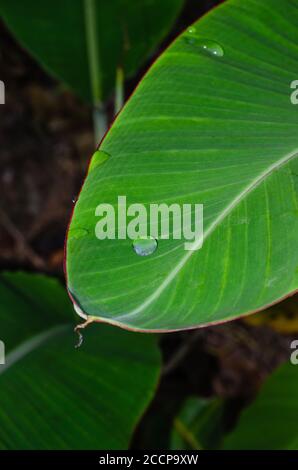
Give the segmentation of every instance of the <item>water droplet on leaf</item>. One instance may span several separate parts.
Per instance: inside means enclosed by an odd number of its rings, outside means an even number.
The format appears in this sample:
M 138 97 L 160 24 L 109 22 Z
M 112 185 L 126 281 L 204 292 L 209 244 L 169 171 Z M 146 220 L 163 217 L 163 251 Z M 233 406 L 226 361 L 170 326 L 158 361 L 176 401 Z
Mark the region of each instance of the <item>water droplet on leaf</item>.
M 156 251 L 158 244 L 157 240 L 155 238 L 151 237 L 140 237 L 133 241 L 133 248 L 136 254 L 140 256 L 146 256 L 150 255 Z
M 224 51 L 220 44 L 217 43 L 213 41 L 207 40 L 202 40 L 201 42 L 200 40 L 199 46 L 204 50 L 210 54 L 213 55 L 220 57 L 221 57 L 224 55 Z
M 196 32 L 196 28 L 194 26 L 190 26 L 187 31 L 189 34 L 194 34 Z
M 105 162 L 110 158 L 110 154 L 109 154 L 106 152 L 101 150 L 97 150 L 93 155 L 89 167 L 89 173 L 99 166 L 103 164 Z
M 79 239 L 87 235 L 88 235 L 89 231 L 87 229 L 81 228 L 71 228 L 68 233 L 68 239 Z
M 224 50 L 222 46 L 218 43 L 212 40 L 200 38 L 195 36 L 188 35 L 186 36 L 185 37 L 185 41 L 189 44 L 195 46 L 203 52 L 205 52 L 210 55 L 218 57 L 220 57 L 224 56 Z

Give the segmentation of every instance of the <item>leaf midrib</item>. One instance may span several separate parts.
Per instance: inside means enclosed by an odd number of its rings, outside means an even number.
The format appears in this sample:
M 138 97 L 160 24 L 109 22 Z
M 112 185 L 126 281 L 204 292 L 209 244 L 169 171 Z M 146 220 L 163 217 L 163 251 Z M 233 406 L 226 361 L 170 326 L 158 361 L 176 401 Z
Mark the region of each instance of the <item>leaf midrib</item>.
M 6 357 L 5 364 L 1 365 L 0 370 L 0 375 L 9 369 L 14 365 L 36 349 L 43 344 L 47 342 L 51 339 L 59 336 L 71 329 L 71 324 L 65 324 L 63 325 L 56 326 L 46 331 L 43 331 L 35 335 L 29 339 L 25 341 L 19 345 L 9 353 Z
M 287 154 L 271 165 L 261 173 L 240 192 L 225 208 L 208 228 L 204 234 L 204 241 L 205 241 L 235 208 L 252 192 L 264 181 L 272 174 L 298 156 L 298 149 L 295 150 Z M 155 291 L 155 292 L 148 297 L 141 305 L 130 312 L 118 316 L 114 318 L 114 321 L 122 323 L 124 320 L 132 318 L 147 308 L 150 304 L 156 300 L 174 279 L 176 276 L 195 252 L 195 248 L 199 246 L 200 240 L 194 244 L 194 250 L 187 253 L 173 269 Z

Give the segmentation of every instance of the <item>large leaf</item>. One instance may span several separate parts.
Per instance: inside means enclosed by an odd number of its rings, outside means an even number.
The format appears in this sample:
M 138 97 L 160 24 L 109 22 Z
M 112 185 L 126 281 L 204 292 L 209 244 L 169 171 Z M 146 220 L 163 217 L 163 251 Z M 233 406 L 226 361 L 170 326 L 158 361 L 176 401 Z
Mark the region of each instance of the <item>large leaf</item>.
M 262 450 L 267 449 L 298 449 L 298 430 L 297 426 L 298 414 L 297 393 L 298 395 L 298 377 L 296 365 L 286 364 L 281 367 L 267 380 L 255 401 L 247 408 L 243 411 L 238 424 L 233 432 L 225 439 L 225 449 L 258 449 Z
M 127 449 L 134 426 L 153 395 L 159 371 L 159 354 L 154 337 L 134 334 L 103 325 L 99 332 L 88 328 L 84 343 L 80 349 L 75 349 L 71 305 L 64 290 L 55 280 L 38 275 L 4 273 L 0 278 L 0 309 L 1 337 L 6 347 L 6 365 L 0 365 L 0 449 Z
M 175 41 L 162 55 L 142 81 L 103 141 L 100 149 L 111 156 L 107 159 L 96 152 L 75 209 L 68 236 L 67 251 L 68 286 L 83 315 L 125 327 L 146 330 L 170 330 L 194 327 L 227 320 L 265 307 L 292 293 L 298 286 L 298 205 L 297 200 L 298 176 L 298 107 L 291 103 L 291 84 L 298 76 L 298 2 L 273 0 L 231 0 L 212 10 Z M 139 257 L 132 248 L 132 240 L 97 240 L 94 230 L 98 219 L 94 212 L 99 203 L 110 203 L 116 207 L 118 195 L 127 195 L 127 204 L 143 203 L 149 211 L 149 203 L 204 204 L 204 245 L 199 251 L 184 251 L 184 240 L 159 240 L 157 250 L 149 256 Z
M 101 102 L 115 86 L 116 68 L 123 65 L 127 76 L 135 73 L 162 38 L 166 35 L 180 10 L 183 0 L 62 0 L 53 0 L 46 2 L 35 0 L 0 0 L 0 14 L 17 37 L 50 72 L 64 81 L 83 98 L 95 102 Z

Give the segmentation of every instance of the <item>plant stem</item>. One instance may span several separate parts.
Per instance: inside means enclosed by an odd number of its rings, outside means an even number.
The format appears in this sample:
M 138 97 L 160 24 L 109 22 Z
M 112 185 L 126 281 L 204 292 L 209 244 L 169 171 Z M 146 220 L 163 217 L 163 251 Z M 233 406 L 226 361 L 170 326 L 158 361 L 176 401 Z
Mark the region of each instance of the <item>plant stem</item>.
M 123 106 L 124 102 L 124 73 L 123 68 L 119 66 L 117 69 L 116 74 L 115 98 L 114 109 L 114 115 L 116 116 Z
M 98 105 L 93 107 L 93 115 L 94 137 L 96 146 L 98 146 L 100 142 L 104 136 L 106 132 L 108 127 L 107 120 L 107 116 L 104 105 Z
M 87 50 L 92 93 L 92 97 L 94 105 L 96 106 L 102 101 L 101 90 L 101 76 L 100 63 L 99 44 L 97 27 L 96 14 L 96 7 L 95 0 L 84 0 L 85 22 L 86 32 Z
M 88 56 L 89 70 L 91 85 L 93 105 L 93 117 L 95 141 L 96 145 L 101 141 L 107 129 L 107 118 L 104 106 L 102 103 L 102 79 L 100 63 L 99 37 L 97 27 L 96 0 L 84 0 L 85 23 L 86 29 L 87 50 Z

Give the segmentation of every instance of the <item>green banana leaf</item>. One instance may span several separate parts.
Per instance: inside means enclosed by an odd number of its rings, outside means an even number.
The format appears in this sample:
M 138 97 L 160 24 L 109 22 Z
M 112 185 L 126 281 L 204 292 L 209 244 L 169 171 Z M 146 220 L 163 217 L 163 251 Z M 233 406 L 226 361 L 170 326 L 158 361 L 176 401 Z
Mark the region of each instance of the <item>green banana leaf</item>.
M 74 348 L 76 338 L 73 331 L 71 303 L 62 287 L 56 280 L 39 275 L 20 273 L 2 273 L 0 277 L 0 305 L 1 339 L 5 344 L 5 364 L 0 364 L 0 449 L 127 449 L 135 426 L 154 394 L 160 367 L 160 358 L 155 336 L 137 335 L 105 325 L 98 332 L 89 328 L 86 332 L 83 345 L 79 349 Z
M 224 449 L 275 450 L 298 450 L 298 431 L 297 427 L 298 413 L 297 399 L 298 389 L 298 372 L 296 366 L 289 363 L 282 366 L 270 376 L 264 385 L 256 399 L 250 406 L 243 411 L 239 421 L 234 430 L 226 438 L 224 444 Z
M 149 331 L 186 329 L 226 321 L 264 308 L 293 293 L 298 288 L 298 159 L 298 106 L 294 104 L 293 83 L 298 77 L 298 0 L 245 0 L 228 0 L 207 14 L 175 40 L 154 64 L 116 120 L 93 158 L 72 218 L 67 243 L 67 261 L 68 286 L 80 316 L 112 323 L 126 328 Z M 100 203 L 112 204 L 118 221 L 118 196 L 126 196 L 127 206 L 134 203 L 143 204 L 149 213 L 149 204 L 203 204 L 204 218 L 204 240 L 201 249 L 185 251 L 185 239 L 158 239 L 141 249 L 146 256 L 138 256 L 135 244 L 130 238 L 120 239 L 120 231 L 116 233 L 116 238 L 100 240 L 94 234 L 99 219 L 95 213 Z M 192 248 L 200 248 L 199 240 Z
M 130 76 L 135 73 L 161 40 L 166 36 L 181 9 L 183 0 L 125 0 L 53 0 L 46 2 L 35 0 L 0 0 L 0 14 L 17 38 L 41 63 L 46 69 L 69 86 L 82 98 L 94 103 L 102 102 L 115 87 L 116 71 L 117 67 L 123 67 L 125 76 Z

